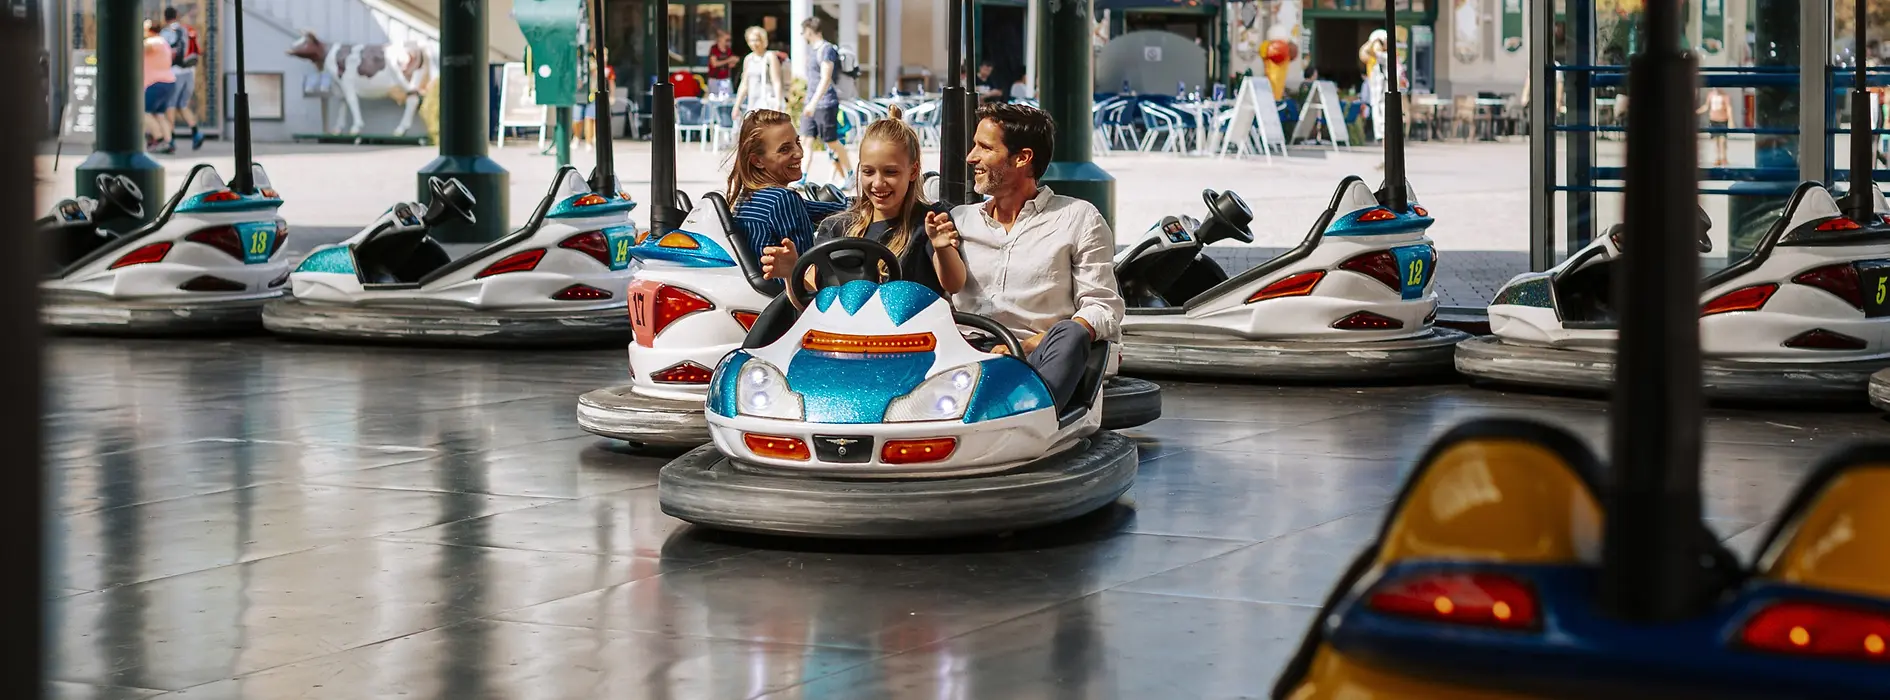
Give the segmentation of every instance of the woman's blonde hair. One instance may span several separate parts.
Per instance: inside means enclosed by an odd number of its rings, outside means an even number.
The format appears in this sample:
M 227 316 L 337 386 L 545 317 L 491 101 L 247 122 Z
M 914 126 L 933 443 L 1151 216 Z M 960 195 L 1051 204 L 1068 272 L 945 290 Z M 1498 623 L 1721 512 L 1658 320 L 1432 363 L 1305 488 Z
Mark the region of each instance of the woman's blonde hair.
M 921 143 L 917 132 L 903 120 L 902 109 L 893 105 L 887 117 L 875 121 L 867 127 L 860 143 L 861 154 L 869 141 L 884 140 L 903 147 L 911 167 L 916 172 L 921 162 Z M 886 242 L 889 249 L 897 255 L 902 254 L 908 246 L 917 222 L 911 220 L 922 189 L 921 183 L 916 179 L 909 179 L 905 195 L 898 210 L 901 215 L 892 222 L 897 232 Z M 862 237 L 868 227 L 876 221 L 877 212 L 869 198 L 862 191 L 857 193 L 847 213 L 849 220 L 844 232 L 847 236 Z
M 758 40 L 765 46 L 768 38 L 766 30 L 759 26 L 750 26 L 744 32 L 744 38 L 745 42 L 752 45 Z
M 733 160 L 728 177 L 726 196 L 731 205 L 739 203 L 755 190 L 788 184 L 771 181 L 763 170 L 754 164 L 754 160 L 761 155 L 763 145 L 759 134 L 763 129 L 778 125 L 792 126 L 793 122 L 787 114 L 776 110 L 762 109 L 751 112 L 743 118 L 737 140 L 737 145 L 732 154 Z

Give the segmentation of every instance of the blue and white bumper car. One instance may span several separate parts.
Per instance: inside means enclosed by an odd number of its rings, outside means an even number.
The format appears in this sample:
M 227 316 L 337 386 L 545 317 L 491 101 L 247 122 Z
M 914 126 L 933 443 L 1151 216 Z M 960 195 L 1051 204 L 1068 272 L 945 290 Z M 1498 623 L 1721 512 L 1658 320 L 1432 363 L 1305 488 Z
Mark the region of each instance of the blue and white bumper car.
M 252 166 L 253 193 L 234 192 L 209 164 L 193 167 L 183 183 L 148 223 L 122 233 L 101 228 L 100 223 L 143 215 L 142 193 L 129 179 L 108 175 L 99 177 L 100 197 L 61 200 L 36 224 L 52 252 L 52 269 L 42 282 L 44 323 L 55 329 L 86 333 L 164 335 L 256 330 L 264 304 L 283 295 L 288 267 L 281 252 L 288 226 L 277 214 L 282 202 L 260 166 Z
M 458 181 L 433 179 L 430 204 L 398 203 L 375 223 L 342 243 L 315 248 L 288 278 L 295 298 L 267 306 L 264 324 L 272 332 L 297 338 L 416 342 L 432 344 L 504 346 L 563 346 L 617 341 L 629 334 L 623 291 L 634 269 L 628 251 L 640 233 L 629 214 L 637 204 L 619 191 L 596 192 L 575 169 L 567 166 L 558 172 L 549 191 L 522 228 L 455 259 L 428 232 L 451 217 L 472 221 L 473 196 Z
M 992 319 L 956 312 L 932 291 L 897 279 L 896 258 L 883 245 L 859 239 L 840 239 L 813 247 L 800 260 L 790 279 L 800 279 L 813 268 L 824 287 L 813 297 L 790 284 L 791 304 L 774 304 L 755 324 L 743 348 L 729 354 L 715 367 L 706 404 L 712 441 L 663 467 L 658 485 L 664 512 L 701 525 L 741 531 L 842 538 L 930 538 L 1010 531 L 1064 521 L 1110 505 L 1132 485 L 1138 451 L 1129 439 L 1099 429 L 1106 345 L 1098 347 L 1084 380 L 1067 406 L 1057 406 L 1042 378 L 1023 360 L 1017 338 Z M 994 335 L 1010 348 L 1010 356 L 979 351 L 962 338 L 961 325 Z M 882 265 L 894 280 L 875 284 L 870 278 Z

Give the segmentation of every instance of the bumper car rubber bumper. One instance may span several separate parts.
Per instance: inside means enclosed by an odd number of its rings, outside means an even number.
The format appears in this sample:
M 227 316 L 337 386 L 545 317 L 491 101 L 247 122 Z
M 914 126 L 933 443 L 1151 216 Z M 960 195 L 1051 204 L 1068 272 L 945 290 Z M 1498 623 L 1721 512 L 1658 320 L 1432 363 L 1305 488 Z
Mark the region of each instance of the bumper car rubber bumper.
M 1868 390 L 1871 403 L 1881 409 L 1890 411 L 1890 369 L 1886 369 L 1873 374 L 1870 379 Z
M 262 329 L 261 317 L 265 305 L 281 299 L 281 295 L 261 298 L 191 301 L 176 300 L 158 301 L 131 301 L 96 295 L 47 290 L 42 297 L 41 319 L 48 327 L 64 332 L 88 334 L 145 336 L 256 332 Z
M 1114 503 L 1133 483 L 1139 460 L 1134 442 L 1113 432 L 1099 431 L 1069 450 L 1006 472 L 954 478 L 857 480 L 766 471 L 734 463 L 710 444 L 698 448 L 663 466 L 659 476 L 659 498 L 663 512 L 690 522 L 718 529 L 768 534 L 855 539 L 924 539 L 999 533 L 1055 524 L 1087 514 Z
M 1811 364 L 1702 359 L 1703 392 L 1708 399 L 1786 404 L 1835 402 L 1849 403 L 1861 400 L 1872 385 L 1872 374 L 1890 367 L 1890 359 Z M 1612 383 L 1615 366 L 1613 351 L 1560 349 L 1507 343 L 1495 336 L 1483 336 L 1458 345 L 1455 363 L 1459 372 L 1474 379 L 1509 385 L 1587 392 L 1606 392 Z M 1886 398 L 1890 398 L 1890 386 L 1885 387 Z
M 651 397 L 633 393 L 629 385 L 593 390 L 579 397 L 577 410 L 578 423 L 583 429 L 596 435 L 640 444 L 666 446 L 696 446 L 710 442 L 704 404 L 699 401 L 684 401 Z M 1102 428 L 1108 430 L 1132 428 L 1159 419 L 1162 408 L 1160 386 L 1145 380 L 1113 376 L 1105 382 Z
M 1426 334 L 1413 338 L 1369 342 L 1265 341 L 1212 337 L 1153 334 L 1124 334 L 1121 371 L 1181 375 L 1193 377 L 1296 381 L 1344 381 L 1418 378 L 1447 374 L 1451 371 L 1455 345 L 1471 336 L 1460 331 L 1434 326 Z
M 576 416 L 580 427 L 593 434 L 639 444 L 670 446 L 696 446 L 711 442 L 703 402 L 657 398 L 634 393 L 629 385 L 594 390 L 579 397 Z
M 287 299 L 268 304 L 263 313 L 263 325 L 271 332 L 294 338 L 341 340 L 410 342 L 427 344 L 495 347 L 559 347 L 626 342 L 630 336 L 629 317 L 622 307 L 597 310 L 565 312 L 531 311 L 527 312 L 489 311 L 443 306 L 360 306 Z

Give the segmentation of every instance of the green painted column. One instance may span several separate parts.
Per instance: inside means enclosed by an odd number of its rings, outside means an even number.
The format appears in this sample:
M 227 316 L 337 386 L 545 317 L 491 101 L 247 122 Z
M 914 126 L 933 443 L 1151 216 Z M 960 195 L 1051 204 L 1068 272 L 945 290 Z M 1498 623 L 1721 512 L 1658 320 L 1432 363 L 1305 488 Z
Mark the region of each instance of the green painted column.
M 1086 200 L 1096 206 L 1113 228 L 1115 183 L 1114 178 L 1092 161 L 1092 127 L 1093 79 L 1090 47 L 1092 0 L 1031 0 L 1046 3 L 1040 13 L 1038 56 L 1040 75 L 1040 102 L 1056 123 L 1055 154 L 1041 182 L 1058 193 Z
M 440 94 L 441 133 L 438 157 L 417 172 L 416 185 L 422 202 L 430 198 L 429 177 L 458 178 L 476 198 L 476 224 L 457 223 L 436 228 L 429 234 L 446 243 L 486 243 L 500 238 L 509 228 L 509 173 L 488 155 L 489 95 L 487 0 L 443 0 L 441 5 Z
M 162 166 L 145 153 L 142 123 L 143 104 L 141 4 L 139 0 L 97 0 L 97 77 L 95 150 L 75 171 L 77 193 L 82 196 L 98 197 L 97 176 L 107 174 L 127 176 L 143 193 L 146 222 L 155 215 L 169 195 L 165 190 L 165 174 Z M 100 222 L 110 229 L 123 230 L 133 222 Z

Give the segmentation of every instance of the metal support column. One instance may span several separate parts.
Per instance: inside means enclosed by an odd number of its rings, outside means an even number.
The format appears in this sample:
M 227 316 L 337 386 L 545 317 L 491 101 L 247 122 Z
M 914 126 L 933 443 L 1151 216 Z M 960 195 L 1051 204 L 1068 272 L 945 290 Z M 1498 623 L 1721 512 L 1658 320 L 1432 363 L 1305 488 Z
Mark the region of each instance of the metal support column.
M 1821 155 L 1824 103 L 1822 90 L 1808 91 L 1816 105 L 1800 104 L 1807 94 L 1804 68 L 1799 68 L 1801 79 L 1797 86 L 1779 85 L 1756 88 L 1753 127 L 1795 130 L 1790 134 L 1760 134 L 1755 136 L 1755 165 L 1761 169 L 1797 169 L 1800 178 L 1822 180 L 1825 172 Z M 1796 0 L 1755 0 L 1749 24 L 1754 27 L 1756 46 L 1769 48 L 1752 56 L 1758 68 L 1784 68 L 1826 65 L 1828 49 L 1808 45 L 1828 46 L 1828 3 L 1801 3 Z M 1725 253 L 1730 261 L 1748 254 L 1783 212 L 1784 198 L 1797 183 L 1773 182 L 1734 182 L 1727 188 L 1735 193 L 1728 197 L 1727 245 Z M 1806 16 L 1823 17 L 1821 25 L 1802 24 Z M 1822 69 L 1811 81 L 1823 85 Z M 1807 156 L 1814 162 L 1808 168 Z M 1808 122 L 1813 130 L 1804 130 Z
M 573 127 L 573 108 L 568 106 L 553 107 L 554 117 L 554 148 L 556 164 L 560 169 L 571 164 L 571 146 Z M 598 128 L 609 129 L 606 119 L 606 123 Z
M 1555 162 L 1556 146 L 1559 135 L 1554 131 L 1557 75 L 1553 61 L 1553 11 L 1549 0 L 1533 0 L 1528 7 L 1528 39 L 1530 75 L 1529 95 L 1530 171 L 1533 183 L 1530 196 L 1530 270 L 1543 272 L 1557 263 L 1554 237 L 1555 207 L 1554 187 L 1558 184 Z
M 125 176 L 138 186 L 145 198 L 145 220 L 155 216 L 160 207 L 155 205 L 167 197 L 163 167 L 144 152 L 142 74 L 142 50 L 141 3 L 137 0 L 97 0 L 96 27 L 97 34 L 96 133 L 95 150 L 75 171 L 77 195 L 98 197 L 97 177 L 106 174 Z M 106 222 L 101 225 L 110 230 L 127 230 L 129 222 Z
M 1798 171 L 1800 181 L 1827 181 L 1831 172 L 1830 153 L 1833 138 L 1827 131 L 1829 106 L 1831 47 L 1830 27 L 1832 20 L 1829 2 L 1799 2 L 1799 74 L 1797 127 L 1799 135 Z
M 0 229 L 9 232 L 0 292 L 9 301 L 0 313 L 0 390 L 10 400 L 0 438 L 8 447 L 4 504 L 0 509 L 0 528 L 8 539 L 9 572 L 0 578 L 0 598 L 7 600 L 5 639 L 8 660 L 0 677 L 0 697 L 28 699 L 45 697 L 44 676 L 49 665 L 46 582 L 53 580 L 48 561 L 46 475 L 41 462 L 42 349 L 38 283 L 42 274 L 42 237 L 29 231 L 34 214 L 34 153 L 43 111 L 23 108 L 0 111 L 0 133 L 11 135 L 0 144 Z M 25 20 L 0 13 L 0 65 L 18 67 L 0 76 L 0 95 L 33 95 L 37 88 L 30 49 L 35 31 Z M 124 27 L 136 27 L 135 2 L 118 2 Z M 119 49 L 136 69 L 135 37 Z M 59 46 L 63 38 L 53 38 L 47 43 Z
M 1566 250 L 1571 254 L 1585 246 L 1593 239 L 1596 227 L 1594 193 L 1570 191 L 1567 195 L 1568 209 L 1565 228 Z M 1596 16 L 1593 2 L 1570 2 L 1568 8 L 1571 54 L 1580 63 L 1593 65 L 1596 61 Z M 1584 70 L 1568 73 L 1565 79 L 1569 95 L 1570 123 L 1577 125 L 1594 125 L 1595 102 L 1592 73 Z M 1571 181 L 1592 182 L 1591 174 L 1596 164 L 1596 135 L 1592 132 L 1571 132 L 1566 135 Z
M 441 126 L 440 155 L 416 174 L 417 191 L 422 202 L 430 197 L 429 177 L 456 178 L 476 197 L 476 224 L 459 223 L 443 224 L 429 232 L 437 239 L 452 243 L 484 243 L 499 239 L 509 228 L 509 173 L 488 155 L 489 92 L 487 0 L 442 0 L 440 27 L 441 41 L 440 56 Z
M 1056 123 L 1054 155 L 1041 182 L 1061 194 L 1086 200 L 1093 204 L 1113 228 L 1115 183 L 1114 178 L 1092 161 L 1092 107 L 1094 90 L 1090 47 L 1092 0 L 1032 0 L 1047 3 L 1039 14 L 1044 23 L 1039 32 L 1040 45 L 1037 54 L 1042 73 L 1040 102 Z

